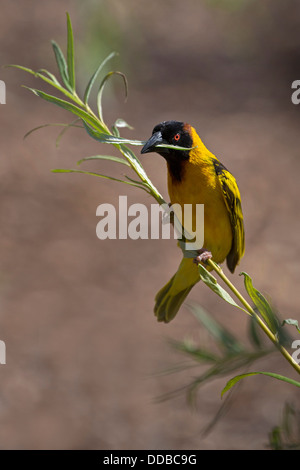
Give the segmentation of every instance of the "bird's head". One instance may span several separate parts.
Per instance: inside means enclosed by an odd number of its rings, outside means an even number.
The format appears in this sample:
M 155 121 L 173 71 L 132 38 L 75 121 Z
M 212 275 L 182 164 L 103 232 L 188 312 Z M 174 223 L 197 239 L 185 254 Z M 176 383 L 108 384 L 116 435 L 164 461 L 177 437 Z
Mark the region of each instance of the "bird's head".
M 189 149 L 193 147 L 193 141 L 191 133 L 191 125 L 177 121 L 164 121 L 155 126 L 153 130 L 152 135 L 148 141 L 145 144 L 141 151 L 142 154 L 151 152 L 155 152 L 161 155 L 168 161 L 173 161 L 175 160 L 179 161 L 188 160 L 189 156 L 189 150 L 182 150 L 183 147 Z M 161 145 L 166 145 L 178 147 L 178 149 L 164 147 Z

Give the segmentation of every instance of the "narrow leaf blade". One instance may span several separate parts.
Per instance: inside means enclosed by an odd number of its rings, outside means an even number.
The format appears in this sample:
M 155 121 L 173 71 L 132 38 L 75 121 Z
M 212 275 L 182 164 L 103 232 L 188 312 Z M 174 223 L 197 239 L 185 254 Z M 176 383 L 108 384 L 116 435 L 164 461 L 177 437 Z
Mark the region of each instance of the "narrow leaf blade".
M 123 144 L 139 146 L 144 144 L 144 141 L 134 140 L 124 138 L 116 136 L 111 134 L 107 134 L 106 132 L 100 132 L 87 125 L 85 125 L 85 127 L 89 135 L 101 143 L 113 144 L 114 145 L 119 144 Z M 138 160 L 136 156 L 134 156 L 134 160 L 138 162 Z
M 24 135 L 23 139 L 27 138 L 30 134 L 40 129 L 47 127 L 56 127 L 56 126 L 65 128 L 72 127 L 81 127 L 82 129 L 82 126 L 77 126 L 73 123 L 69 124 L 63 123 L 48 123 L 41 125 L 31 129 Z M 63 130 L 65 130 L 64 128 Z
M 130 167 L 129 163 L 124 159 L 119 157 L 103 155 L 96 155 L 94 156 L 84 157 L 77 162 L 77 165 L 79 165 L 83 162 L 91 160 L 107 160 L 115 162 L 120 163 L 129 167 Z
M 135 184 L 129 181 L 123 180 L 117 178 L 102 174 L 93 172 L 80 170 L 74 169 L 52 169 L 54 170 L 50 170 L 54 173 L 79 173 L 98 177 L 106 179 L 127 184 L 131 186 L 137 187 L 144 190 L 148 192 L 146 188 L 145 188 L 140 185 Z
M 104 67 L 109 60 L 111 60 L 115 55 L 116 57 L 116 52 L 113 52 L 107 56 L 98 67 L 90 79 L 86 88 L 84 95 L 84 103 L 87 104 L 88 104 L 89 97 L 93 86 L 100 72 Z
M 26 67 L 14 64 L 10 64 L 5 67 L 12 67 L 24 71 L 33 75 L 37 78 L 39 78 L 60 91 L 60 92 L 66 96 L 70 99 L 74 99 L 74 97 L 72 93 L 73 92 L 68 89 L 64 88 L 59 82 L 53 74 L 44 69 L 40 69 L 39 71 L 33 71 L 33 70 Z M 24 87 L 29 89 L 33 92 L 33 89 L 25 86 Z
M 248 314 L 250 314 L 248 312 L 238 305 L 226 290 L 221 287 L 218 283 L 216 279 L 212 274 L 207 271 L 203 265 L 199 263 L 198 265 L 198 269 L 201 280 L 212 290 L 224 300 L 230 304 L 244 311 Z
M 177 150 L 189 151 L 196 148 L 197 147 L 189 147 L 191 148 L 186 147 L 176 146 L 169 144 L 159 144 L 155 146 L 157 147 L 155 148 L 165 148 Z
M 52 79 L 53 84 L 58 87 L 62 87 L 62 86 L 57 79 L 54 74 L 45 69 L 39 69 L 37 72 L 37 76 L 40 78 L 42 78 L 42 74 L 44 74 L 48 76 L 51 81 Z
M 64 135 L 67 131 L 68 130 L 72 127 L 82 128 L 83 130 L 83 126 L 76 123 L 82 120 L 80 118 L 76 118 L 75 120 L 70 123 L 65 125 L 64 127 L 58 135 L 56 139 L 56 146 L 58 149 L 61 140 Z
M 107 74 L 103 79 L 100 85 L 97 97 L 97 105 L 99 118 L 102 122 L 103 120 L 102 105 L 102 98 L 104 87 L 106 83 L 113 75 L 117 75 L 121 76 L 124 82 L 125 88 L 125 95 L 127 99 L 128 87 L 128 85 L 126 77 L 122 72 L 116 71 L 112 71 Z
M 247 292 L 254 304 L 265 321 L 270 329 L 274 334 L 278 332 L 279 328 L 278 321 L 274 313 L 272 308 L 263 295 L 253 285 L 251 277 L 247 273 L 243 272 L 240 274 L 244 276 L 244 284 Z
M 66 110 L 71 112 L 81 118 L 85 123 L 89 123 L 90 125 L 94 125 L 98 126 L 99 124 L 90 114 L 78 107 L 69 102 L 68 102 L 57 97 L 46 93 L 40 90 L 31 88 L 29 87 L 24 87 L 31 91 L 35 94 L 43 99 L 59 106 Z
M 237 382 L 246 377 L 257 375 L 262 375 L 269 376 L 296 386 L 300 388 L 300 382 L 281 375 L 269 372 L 263 372 L 259 371 L 261 372 L 252 372 L 238 375 L 228 381 L 221 393 L 221 397 L 222 396 L 236 384 Z
M 72 88 L 70 87 L 69 80 L 67 65 L 65 58 L 58 44 L 54 41 L 52 41 L 52 46 L 56 60 L 57 64 L 62 80 L 67 89 L 72 92 Z
M 229 353 L 239 353 L 245 350 L 240 342 L 222 325 L 218 322 L 201 307 L 196 304 L 190 303 L 186 305 L 196 318 L 206 329 L 213 337 L 217 342 L 220 345 Z
M 73 91 L 75 91 L 75 71 L 74 50 L 74 42 L 72 26 L 69 14 L 67 12 L 67 66 L 69 81 L 70 86 Z

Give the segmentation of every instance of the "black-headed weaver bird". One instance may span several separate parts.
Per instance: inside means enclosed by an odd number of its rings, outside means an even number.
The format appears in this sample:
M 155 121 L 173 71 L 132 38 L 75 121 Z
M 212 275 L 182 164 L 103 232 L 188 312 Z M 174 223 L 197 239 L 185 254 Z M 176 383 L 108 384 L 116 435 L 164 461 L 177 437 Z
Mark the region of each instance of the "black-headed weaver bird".
M 155 152 L 163 156 L 167 163 L 168 177 L 168 189 L 171 205 L 178 204 L 183 208 L 184 204 L 204 204 L 204 244 L 195 260 L 184 256 L 177 271 L 167 284 L 156 294 L 154 311 L 158 321 L 168 322 L 174 318 L 183 302 L 192 288 L 200 279 L 196 263 L 207 261 L 208 257 L 220 265 L 226 259 L 229 270 L 233 273 L 244 253 L 245 243 L 244 228 L 240 194 L 235 178 L 216 157 L 207 149 L 194 128 L 186 123 L 175 121 L 164 121 L 154 127 L 152 135 L 142 149 L 141 153 Z M 161 144 L 166 144 L 186 148 L 190 150 L 174 149 L 158 146 Z

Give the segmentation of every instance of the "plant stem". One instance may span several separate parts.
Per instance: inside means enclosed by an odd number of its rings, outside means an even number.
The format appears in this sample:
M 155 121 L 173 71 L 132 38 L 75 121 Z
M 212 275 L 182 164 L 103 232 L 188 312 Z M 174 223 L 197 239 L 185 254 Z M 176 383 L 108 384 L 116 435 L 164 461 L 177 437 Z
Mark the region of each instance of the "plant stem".
M 210 258 L 207 263 L 219 276 L 225 283 L 238 299 L 247 310 L 255 319 L 260 327 L 288 361 L 296 371 L 300 374 L 300 367 L 283 346 L 281 345 L 276 337 L 268 327 L 262 320 L 242 295 L 226 276 L 221 268 L 213 261 Z

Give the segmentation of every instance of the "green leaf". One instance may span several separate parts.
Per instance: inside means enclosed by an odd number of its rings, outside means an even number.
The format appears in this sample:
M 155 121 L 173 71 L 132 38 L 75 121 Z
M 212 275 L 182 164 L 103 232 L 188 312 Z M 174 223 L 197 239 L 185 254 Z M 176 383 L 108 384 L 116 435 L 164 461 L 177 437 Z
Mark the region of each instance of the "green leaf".
M 61 99 L 56 97 L 57 96 L 50 95 L 40 90 L 35 89 L 28 87 L 24 87 L 26 88 L 33 92 L 33 93 L 47 101 L 51 102 L 61 107 L 66 110 L 71 112 L 79 117 L 85 121 L 85 123 L 89 123 L 90 125 L 99 126 L 99 122 L 91 115 L 77 106 L 73 105 L 73 104 Z
M 141 181 L 136 180 L 131 178 L 126 175 L 125 174 L 126 179 L 127 179 L 132 182 L 139 185 L 146 186 L 147 188 L 148 189 L 149 189 L 146 183 Z
M 106 132 L 100 132 L 96 130 L 89 126 L 85 125 L 87 131 L 91 137 L 98 141 L 102 143 L 106 143 L 115 145 L 116 144 L 123 144 L 137 146 L 142 146 L 147 142 L 139 140 L 123 138 L 119 136 L 110 134 Z M 135 161 L 139 162 L 140 167 L 142 168 L 142 166 L 136 155 L 132 153 L 128 148 L 126 151 L 131 152 L 131 158 Z M 179 149 L 179 147 L 170 146 L 173 148 Z M 187 151 L 187 148 L 181 148 Z
M 99 177 L 110 180 L 127 184 L 131 186 L 134 186 L 144 190 L 148 192 L 146 188 L 139 185 L 133 183 L 129 181 L 123 180 L 106 175 L 93 172 L 86 171 L 73 169 L 52 169 L 54 170 L 50 170 L 54 173 L 79 173 Z
M 82 159 L 77 162 L 77 165 L 80 165 L 82 162 L 90 160 L 108 160 L 126 165 L 126 166 L 130 167 L 130 164 L 124 159 L 119 157 L 102 155 L 97 155 L 95 156 L 91 156 L 82 158 Z
M 40 69 L 40 71 L 36 72 L 29 68 L 13 64 L 12 64 L 5 66 L 7 67 L 11 67 L 16 68 L 31 74 L 35 76 L 36 78 L 40 78 L 41 79 L 50 85 L 57 89 L 63 94 L 69 98 L 69 99 L 74 100 L 74 96 L 72 92 L 68 89 L 65 89 L 58 81 L 54 75 L 44 69 Z M 35 89 L 33 89 L 25 86 L 23 87 L 29 89 L 32 91 Z M 43 75 L 45 74 L 49 76 L 47 76 Z
M 63 123 L 47 123 L 43 125 L 38 126 L 30 130 L 25 134 L 23 138 L 25 139 L 26 138 L 32 133 L 40 129 L 47 127 L 56 127 L 56 126 L 60 127 L 64 127 L 63 131 L 62 132 L 67 130 L 67 128 L 72 127 L 84 128 L 80 125 L 76 125 L 74 120 L 74 122 L 69 124 Z M 77 119 L 76 120 L 77 122 Z
M 156 148 L 165 148 L 177 150 L 181 150 L 188 151 L 197 148 L 197 146 L 193 147 L 186 147 L 176 146 L 169 144 L 162 144 L 164 143 L 156 145 Z
M 110 134 L 104 133 L 99 132 L 94 129 L 85 122 L 84 123 L 85 127 L 90 136 L 102 143 L 109 143 L 117 146 L 120 151 L 125 157 L 130 164 L 133 169 L 138 175 L 141 179 L 143 184 L 144 182 L 143 189 L 150 194 L 156 199 L 159 204 L 166 204 L 163 198 L 148 177 L 139 160 L 136 156 L 124 143 L 134 145 L 143 145 L 144 142 L 141 141 L 125 139 L 114 136 Z
M 125 88 L 125 98 L 127 98 L 128 90 L 128 85 L 126 77 L 122 72 L 116 71 L 111 71 L 104 77 L 100 85 L 97 97 L 97 105 L 99 117 L 100 121 L 103 121 L 102 104 L 102 98 L 104 87 L 107 81 L 114 75 L 118 75 L 122 77 L 124 82 Z
M 251 277 L 247 273 L 243 272 L 240 274 L 244 276 L 244 282 L 246 290 L 251 299 L 261 315 L 264 320 L 270 329 L 274 334 L 278 333 L 279 329 L 279 323 L 270 305 L 262 294 L 253 286 Z
M 128 147 L 123 144 L 120 144 L 119 148 L 121 152 L 129 162 L 134 170 L 138 175 L 144 183 L 146 183 L 150 191 L 152 196 L 159 202 L 159 204 L 166 203 L 162 197 L 151 181 L 148 177 L 139 160 L 133 152 Z M 133 144 L 138 146 L 137 141 L 133 141 L 137 143 Z M 129 141 L 127 142 L 131 144 L 133 142 Z
M 149 178 L 142 166 L 139 160 L 133 152 L 128 147 L 121 143 L 118 147 L 120 151 L 130 163 L 133 169 L 138 175 L 144 184 L 146 192 L 152 196 L 160 204 L 166 204 L 166 202 L 162 196 Z
M 139 146 L 144 144 L 144 141 L 133 140 L 120 137 L 109 134 L 105 132 L 100 132 L 96 130 L 90 126 L 85 123 L 84 124 L 86 129 L 89 135 L 96 140 L 101 143 L 114 144 L 112 145 L 121 144 L 125 144 Z M 135 160 L 138 160 L 136 156 L 135 155 Z
M 113 57 L 117 55 L 117 53 L 116 52 L 112 52 L 112 53 L 108 55 L 98 67 L 90 79 L 85 91 L 84 96 L 84 103 L 87 104 L 88 104 L 89 97 L 93 86 L 97 77 L 100 72 L 104 67 L 108 61 L 112 59 Z
M 69 84 L 73 93 L 75 90 L 75 72 L 74 51 L 74 42 L 72 26 L 69 14 L 67 12 L 67 67 L 69 80 Z
M 71 85 L 70 87 L 67 65 L 63 54 L 59 46 L 55 41 L 51 41 L 56 60 L 59 71 L 63 82 L 67 89 L 71 92 L 73 91 Z
M 198 269 L 201 280 L 211 289 L 224 300 L 230 304 L 244 311 L 250 316 L 249 312 L 248 312 L 238 305 L 230 295 L 230 294 L 218 284 L 217 280 L 212 274 L 207 271 L 203 265 L 199 263 L 198 265 Z
M 192 342 L 189 340 L 178 341 L 176 340 L 169 340 L 170 345 L 176 350 L 184 353 L 199 362 L 212 363 L 220 362 L 220 358 L 215 354 L 207 350 L 199 348 Z
M 286 324 L 295 326 L 298 332 L 300 333 L 300 328 L 297 320 L 291 319 L 285 319 L 284 321 L 283 319 L 282 326 L 284 326 Z
M 34 75 L 36 75 L 37 72 L 36 72 L 29 68 L 24 66 L 13 64 L 7 64 L 2 67 L 6 68 L 10 68 L 9 67 L 13 68 L 17 68 L 18 69 Z
M 58 87 L 62 87 L 62 86 L 57 79 L 54 74 L 45 69 L 39 69 L 36 73 L 36 74 L 40 79 L 41 77 L 41 75 L 44 74 L 48 76 L 52 81 L 54 85 L 52 86 L 56 85 Z
M 248 367 L 252 363 L 259 358 L 269 353 L 266 351 L 262 351 L 253 353 L 246 351 L 238 354 L 229 354 L 225 355 L 223 359 L 219 360 L 216 364 L 211 367 L 199 376 L 194 379 L 192 383 L 188 387 L 188 397 L 192 403 L 195 398 L 195 394 L 200 385 L 208 382 L 209 380 L 226 375 L 242 368 Z
M 75 120 L 70 123 L 65 125 L 64 127 L 58 135 L 56 139 L 56 146 L 58 149 L 60 141 L 63 136 L 70 127 L 85 128 L 81 125 L 77 125 L 76 123 L 81 120 L 80 118 L 76 118 Z
M 59 126 L 66 126 L 66 124 L 62 123 L 47 123 L 42 125 L 41 125 L 31 129 L 24 135 L 23 139 L 25 139 L 32 133 L 36 131 L 46 127 Z
M 214 338 L 221 347 L 228 353 L 233 354 L 231 353 L 237 354 L 241 352 L 245 349 L 241 343 L 224 327 L 218 322 L 201 307 L 199 305 L 191 303 L 186 304 L 187 308 L 191 311 L 196 318 L 207 330 Z
M 99 142 L 104 143 L 106 143 L 105 139 L 107 139 L 107 135 L 108 136 L 110 135 L 105 132 L 104 133 L 102 128 L 102 132 L 101 132 L 97 130 L 94 127 L 90 126 L 84 119 L 83 123 L 86 130 L 89 135 L 93 138 Z
M 267 372 L 252 372 L 248 373 L 242 374 L 236 376 L 227 382 L 226 386 L 224 388 L 221 393 L 221 397 L 222 396 L 236 384 L 237 382 L 246 377 L 257 375 L 262 375 L 269 376 L 293 385 L 300 387 L 300 382 L 294 380 L 284 376 L 278 374 Z

